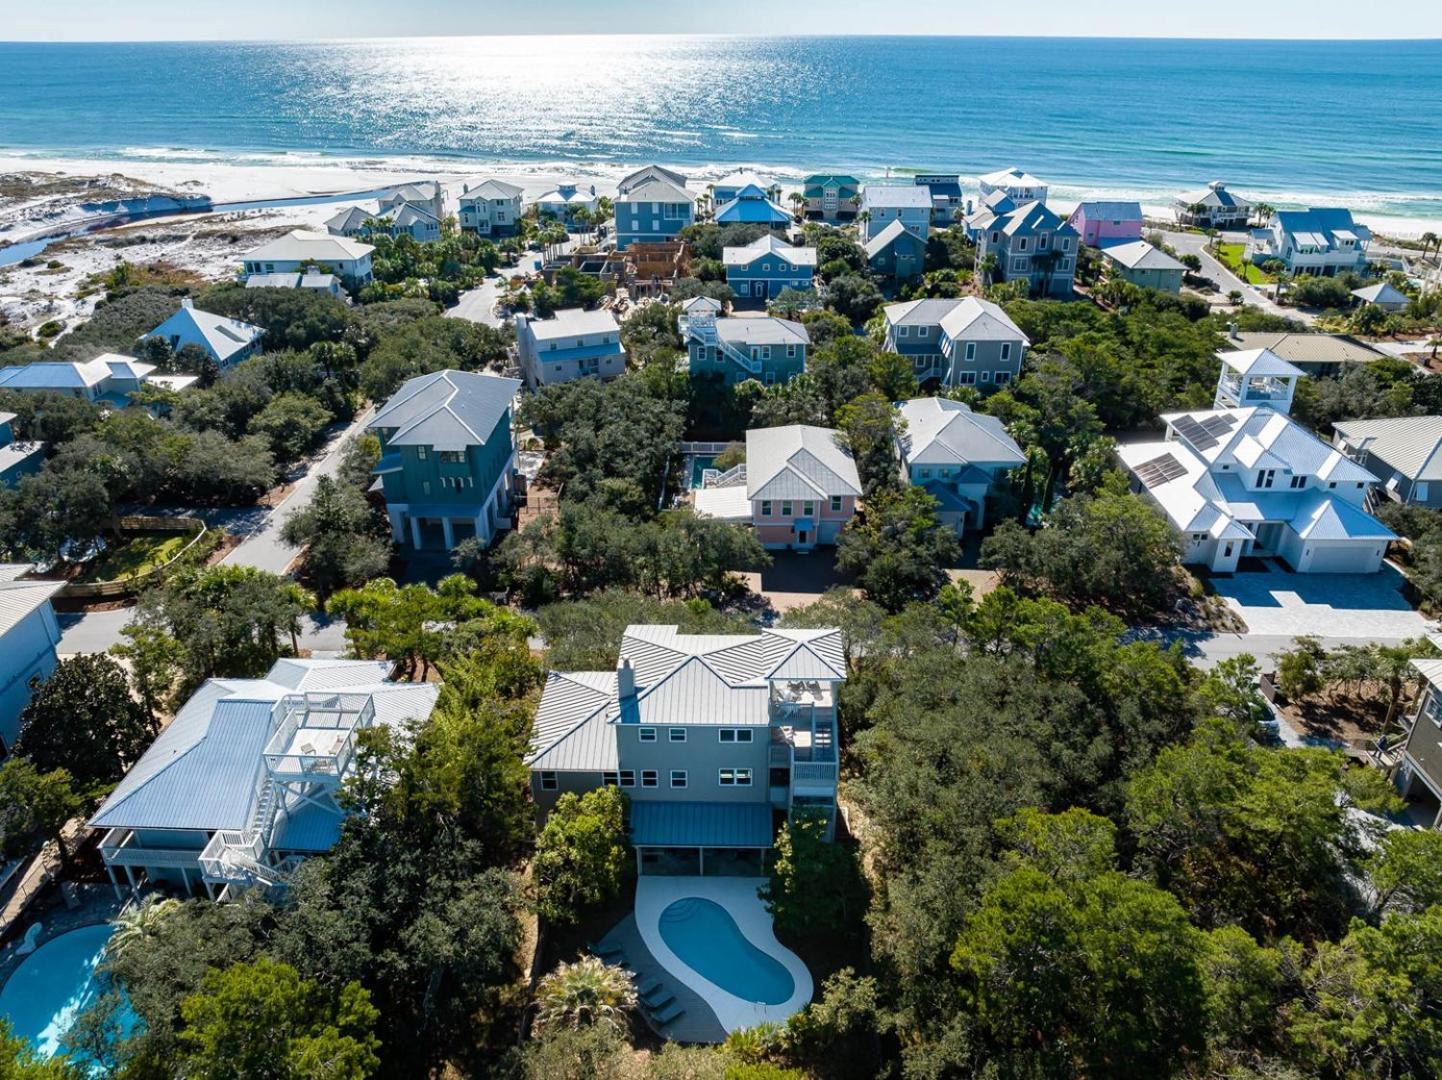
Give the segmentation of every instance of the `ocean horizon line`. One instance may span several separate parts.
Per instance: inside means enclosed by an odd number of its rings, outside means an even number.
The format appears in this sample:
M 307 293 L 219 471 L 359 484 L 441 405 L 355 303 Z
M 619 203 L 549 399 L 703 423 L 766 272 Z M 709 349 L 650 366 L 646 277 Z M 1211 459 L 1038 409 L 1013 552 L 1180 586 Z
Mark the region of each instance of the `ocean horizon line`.
M 830 40 L 906 40 L 1023 42 L 1027 41 L 1146 42 L 1225 44 L 1316 44 L 1357 45 L 1442 43 L 1442 36 L 1378 36 L 1352 35 L 1348 37 L 1259 35 L 1253 36 L 1080 34 L 1072 33 L 1015 35 L 908 32 L 869 34 L 824 31 L 786 34 L 760 34 L 705 32 L 637 32 L 623 34 L 591 32 L 553 33 L 429 34 L 325 37 L 251 37 L 239 36 L 172 38 L 121 37 L 97 38 L 0 38 L 0 45 L 87 46 L 142 45 L 219 45 L 232 44 L 319 45 L 366 44 L 391 41 L 402 42 L 522 39 L 611 39 L 779 41 L 823 39 Z

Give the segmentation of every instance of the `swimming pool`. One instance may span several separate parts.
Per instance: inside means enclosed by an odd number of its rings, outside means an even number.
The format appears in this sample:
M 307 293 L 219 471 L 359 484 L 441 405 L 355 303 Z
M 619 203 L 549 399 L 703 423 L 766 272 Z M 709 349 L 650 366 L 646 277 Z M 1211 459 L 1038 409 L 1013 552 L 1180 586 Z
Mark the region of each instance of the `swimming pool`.
M 715 458 L 711 456 L 699 456 L 691 458 L 690 488 L 694 490 L 702 488 L 704 471 L 714 467 Z
M 105 946 L 114 931 L 112 924 L 105 923 L 86 927 L 65 933 L 45 943 L 22 961 L 0 990 L 0 1014 L 8 1019 L 16 1036 L 27 1039 L 44 1057 L 54 1056 L 60 1049 L 60 1039 L 78 1015 L 91 1005 L 105 990 L 104 982 L 96 977 L 96 968 L 103 957 Z M 118 1017 L 122 1034 L 128 1036 L 139 1019 L 126 1003 Z
M 760 950 L 744 936 L 730 914 L 718 903 L 699 897 L 689 897 L 670 903 L 659 916 L 659 932 L 666 946 L 684 963 L 713 984 L 742 1000 L 765 1005 L 779 1005 L 788 1001 L 796 991 L 795 981 L 787 968 L 770 955 Z

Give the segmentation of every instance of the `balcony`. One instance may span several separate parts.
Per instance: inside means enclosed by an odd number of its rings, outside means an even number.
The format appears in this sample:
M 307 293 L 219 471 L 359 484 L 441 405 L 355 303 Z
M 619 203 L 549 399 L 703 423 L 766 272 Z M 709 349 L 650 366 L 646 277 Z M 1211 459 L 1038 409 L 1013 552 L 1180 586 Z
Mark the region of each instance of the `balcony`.
M 140 846 L 133 830 L 111 829 L 103 836 L 100 847 L 103 860 L 108 866 L 148 867 L 170 869 L 195 869 L 202 854 L 200 849 L 149 848 Z
M 374 705 L 368 697 L 361 695 L 309 695 L 288 695 L 276 707 L 284 716 L 264 751 L 266 769 L 278 781 L 323 783 L 336 786 L 355 760 L 355 730 L 371 726 L 374 716 Z

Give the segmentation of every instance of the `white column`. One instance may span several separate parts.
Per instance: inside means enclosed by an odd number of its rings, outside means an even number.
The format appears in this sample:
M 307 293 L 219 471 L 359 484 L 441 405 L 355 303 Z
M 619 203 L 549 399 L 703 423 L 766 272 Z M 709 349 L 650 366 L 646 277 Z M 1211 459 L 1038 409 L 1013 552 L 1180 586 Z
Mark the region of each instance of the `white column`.
M 455 545 L 454 529 L 450 517 L 442 517 L 441 522 L 443 531 L 445 547 L 448 550 L 454 549 Z
M 413 546 L 419 550 L 422 546 L 422 537 L 419 517 L 411 516 L 410 523 Z
M 126 864 L 125 869 L 128 884 L 131 891 L 133 894 L 135 892 L 136 886 L 132 868 L 129 864 Z
M 117 879 L 112 865 L 106 862 L 106 867 L 108 875 L 116 894 L 116 899 L 121 899 L 123 895 Z
M 405 535 L 404 516 L 404 512 L 398 509 L 390 508 L 388 512 L 391 524 L 393 541 L 397 543 L 404 543 Z

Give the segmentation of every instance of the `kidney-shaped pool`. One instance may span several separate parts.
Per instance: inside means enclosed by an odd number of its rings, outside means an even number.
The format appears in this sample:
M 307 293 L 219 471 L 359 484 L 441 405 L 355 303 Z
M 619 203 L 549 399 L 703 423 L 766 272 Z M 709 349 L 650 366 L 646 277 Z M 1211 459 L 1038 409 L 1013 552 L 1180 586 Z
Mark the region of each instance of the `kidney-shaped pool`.
M 796 989 L 792 975 L 778 960 L 755 946 L 746 938 L 726 909 L 709 899 L 690 897 L 672 902 L 659 916 L 659 932 L 667 947 L 684 963 L 713 984 L 742 1000 L 767 1005 L 782 1005 L 792 997 Z
M 15 1034 L 26 1039 L 42 1056 L 51 1057 L 60 1050 L 60 1040 L 76 1018 L 106 990 L 103 982 L 96 972 L 114 928 L 111 924 L 100 924 L 69 931 L 45 943 L 22 961 L 0 990 L 0 1015 L 9 1020 Z M 139 1020 L 126 1002 L 116 1016 L 122 1038 L 130 1033 Z

